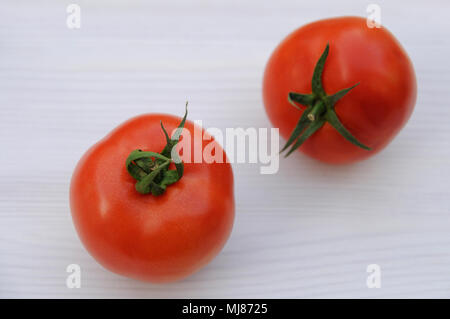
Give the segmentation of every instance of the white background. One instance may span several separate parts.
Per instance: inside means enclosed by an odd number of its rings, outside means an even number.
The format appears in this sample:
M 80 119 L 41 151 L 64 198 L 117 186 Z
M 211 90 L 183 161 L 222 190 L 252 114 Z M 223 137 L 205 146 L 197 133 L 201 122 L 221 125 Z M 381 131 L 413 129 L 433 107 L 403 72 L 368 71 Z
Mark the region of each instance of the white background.
M 236 219 L 232 235 L 222 253 L 208 266 L 182 282 L 160 285 L 142 283 L 112 274 L 97 264 L 80 243 L 71 220 L 68 199 L 69 182 L 74 166 L 86 149 L 127 118 L 146 112 L 164 112 L 182 115 L 185 99 L 190 100 L 190 120 L 203 120 L 204 127 L 271 127 L 262 106 L 261 87 L 263 69 L 271 52 L 283 37 L 299 26 L 320 18 L 343 15 L 365 15 L 368 1 L 229 1 L 78 1 L 82 10 L 82 26 L 78 31 L 66 28 L 66 8 L 70 1 L 30 1 L 1 0 L 0 8 L 0 297 L 143 297 L 147 298 L 248 297 L 450 297 L 450 207 L 449 190 L 450 168 L 450 69 L 448 59 L 450 55 L 450 1 L 378 1 L 382 10 L 382 23 L 396 35 L 412 58 L 418 78 L 418 101 L 410 122 L 387 149 L 371 159 L 355 165 L 338 167 L 321 164 L 298 153 L 281 162 L 279 174 L 260 176 L 258 165 L 235 164 Z M 72 263 L 80 264 L 82 271 L 82 288 L 66 289 L 66 266 Z M 366 267 L 373 263 L 381 265 L 381 289 L 368 289 Z

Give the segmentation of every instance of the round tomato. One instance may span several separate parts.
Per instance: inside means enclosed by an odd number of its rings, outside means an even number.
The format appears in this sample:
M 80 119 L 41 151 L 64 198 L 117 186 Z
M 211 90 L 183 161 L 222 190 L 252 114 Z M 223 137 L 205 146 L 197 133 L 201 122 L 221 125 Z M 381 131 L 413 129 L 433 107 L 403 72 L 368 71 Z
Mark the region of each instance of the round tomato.
M 384 28 L 368 28 L 365 19 L 357 17 L 342 17 L 318 21 L 299 28 L 282 41 L 268 61 L 263 80 L 263 97 L 266 111 L 273 125 L 279 127 L 281 135 L 288 140 L 284 149 L 288 155 L 297 148 L 313 158 L 330 163 L 350 163 L 370 157 L 385 147 L 395 136 L 408 120 L 413 110 L 416 98 L 416 80 L 412 64 L 406 53 L 397 40 Z
M 192 123 L 173 116 L 160 114 L 149 114 L 132 118 L 118 127 L 103 139 L 88 150 L 79 162 L 72 177 L 70 193 L 70 203 L 73 220 L 82 242 L 94 258 L 107 269 L 119 274 L 141 280 L 155 282 L 174 281 L 190 275 L 206 264 L 221 250 L 231 232 L 234 216 L 233 174 L 229 163 L 184 162 L 180 163 L 171 158 L 171 148 L 177 147 L 178 137 L 169 138 L 165 131 L 171 132 L 180 125 L 190 133 L 181 138 L 191 138 L 191 156 L 194 155 L 194 129 L 204 132 Z M 216 151 L 222 149 L 216 141 L 210 140 L 202 148 L 213 143 Z

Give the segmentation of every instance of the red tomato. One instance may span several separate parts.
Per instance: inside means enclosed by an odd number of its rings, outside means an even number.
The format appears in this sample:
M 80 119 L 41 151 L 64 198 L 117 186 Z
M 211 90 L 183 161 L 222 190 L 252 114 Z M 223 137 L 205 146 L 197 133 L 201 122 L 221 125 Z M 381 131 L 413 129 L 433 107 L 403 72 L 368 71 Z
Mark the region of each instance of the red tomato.
M 406 53 L 397 40 L 384 28 L 368 28 L 365 19 L 357 17 L 342 17 L 318 21 L 301 27 L 288 36 L 275 50 L 269 60 L 265 71 L 263 85 L 263 96 L 266 111 L 273 125 L 279 127 L 281 135 L 286 139 L 290 137 L 304 112 L 311 112 L 313 108 L 296 103 L 301 110 L 294 107 L 288 102 L 288 95 L 294 93 L 308 94 L 314 100 L 308 101 L 312 105 L 324 102 L 328 107 L 321 106 L 313 116 L 308 115 L 310 122 L 314 119 L 316 127 L 310 129 L 308 138 L 303 137 L 300 150 L 309 156 L 328 163 L 349 163 L 368 158 L 383 149 L 396 135 L 406 123 L 412 113 L 416 98 L 416 80 L 412 64 Z M 328 56 L 323 65 L 322 82 L 323 94 L 313 94 L 312 79 L 316 64 L 329 43 Z M 335 93 L 358 84 L 332 105 L 329 98 Z M 304 135 L 307 131 L 306 125 L 314 126 L 306 121 L 300 129 Z M 292 145 L 302 136 L 298 132 L 293 138 Z M 342 135 L 353 138 L 354 145 Z M 335 127 L 341 128 L 339 132 Z
M 221 250 L 230 234 L 234 217 L 233 173 L 229 163 L 184 163 L 184 175 L 179 180 L 168 186 L 166 191 L 159 196 L 138 193 L 135 188 L 136 181 L 127 171 L 125 163 L 131 151 L 138 149 L 145 151 L 161 152 L 167 143 L 160 125 L 161 120 L 169 133 L 177 127 L 181 119 L 173 116 L 160 114 L 150 114 L 136 117 L 125 122 L 88 150 L 79 162 L 72 177 L 70 193 L 70 201 L 73 220 L 79 235 L 86 248 L 97 261 L 106 268 L 116 273 L 137 279 L 154 282 L 164 282 L 177 280 L 190 275 L 209 262 Z M 187 121 L 184 126 L 191 134 L 191 154 L 194 154 L 194 124 Z M 217 150 L 222 148 L 213 140 Z

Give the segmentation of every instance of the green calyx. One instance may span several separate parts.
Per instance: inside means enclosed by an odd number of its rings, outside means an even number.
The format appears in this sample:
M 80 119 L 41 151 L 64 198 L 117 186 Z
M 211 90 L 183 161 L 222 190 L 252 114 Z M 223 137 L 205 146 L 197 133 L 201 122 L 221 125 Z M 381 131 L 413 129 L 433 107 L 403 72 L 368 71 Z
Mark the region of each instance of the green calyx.
M 322 75 L 324 67 L 329 51 L 328 43 L 325 49 L 318 61 L 315 67 L 312 80 L 312 94 L 304 94 L 292 92 L 288 93 L 288 101 L 296 108 L 302 110 L 297 104 L 300 104 L 307 107 L 304 111 L 286 144 L 280 152 L 283 152 L 290 148 L 285 157 L 289 156 L 292 152 L 302 145 L 306 140 L 318 130 L 327 122 L 331 124 L 340 134 L 350 142 L 355 145 L 366 150 L 370 150 L 370 148 L 358 141 L 343 125 L 340 121 L 335 111 L 334 107 L 335 103 L 348 93 L 351 90 L 356 87 L 359 83 L 356 84 L 351 87 L 344 89 L 332 95 L 327 95 L 324 90 L 322 83 Z
M 131 152 L 126 160 L 126 167 L 128 172 L 136 181 L 135 188 L 139 193 L 144 194 L 150 193 L 155 196 L 162 195 L 168 186 L 180 180 L 183 175 L 184 168 L 183 163 L 179 157 L 177 152 L 172 152 L 172 149 L 178 144 L 187 116 L 187 103 L 184 117 L 172 137 L 170 138 L 162 123 L 161 127 L 164 133 L 167 143 L 163 150 L 159 153 L 151 152 L 146 152 L 138 149 Z M 174 163 L 176 169 L 169 169 L 170 163 Z

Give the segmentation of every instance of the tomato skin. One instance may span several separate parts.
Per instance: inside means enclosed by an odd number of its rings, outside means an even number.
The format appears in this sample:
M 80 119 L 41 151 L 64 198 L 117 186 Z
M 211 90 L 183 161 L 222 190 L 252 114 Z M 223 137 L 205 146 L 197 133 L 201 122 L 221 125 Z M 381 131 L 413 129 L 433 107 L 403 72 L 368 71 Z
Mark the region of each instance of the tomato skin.
M 280 43 L 268 61 L 264 75 L 263 86 L 263 97 L 266 111 L 274 127 L 278 127 L 283 138 L 288 139 L 301 116 L 302 112 L 292 106 L 287 100 L 288 92 L 311 93 L 311 81 L 315 65 L 328 42 L 331 47 L 326 61 L 322 79 L 325 92 L 330 95 L 358 83 L 360 84 L 335 104 L 336 113 L 343 124 L 359 141 L 370 147 L 370 151 L 362 149 L 350 143 L 328 123 L 311 136 L 299 149 L 309 156 L 324 162 L 338 164 L 350 163 L 365 159 L 375 154 L 388 145 L 406 123 L 412 113 L 416 99 L 416 79 L 412 64 L 406 53 L 396 39 L 384 28 L 368 28 L 365 19 L 357 17 L 341 17 L 322 20 L 308 24 L 296 30 Z
M 234 198 L 232 169 L 229 163 L 184 163 L 184 176 L 177 182 L 169 186 L 163 195 L 157 196 L 139 194 L 135 189 L 135 181 L 128 173 L 125 166 L 126 159 L 132 150 L 137 149 L 159 152 L 165 147 L 166 141 L 160 126 L 161 120 L 169 133 L 176 129 L 182 118 L 160 114 L 151 114 L 136 117 L 122 124 L 102 140 L 89 149 L 79 162 L 72 177 L 70 192 L 70 203 L 73 221 L 80 238 L 86 248 L 97 261 L 106 268 L 116 273 L 144 281 L 157 282 L 167 282 L 181 279 L 193 273 L 209 262 L 222 248 L 231 232 L 234 216 Z M 194 123 L 186 120 L 185 127 L 191 134 L 191 153 L 193 154 Z M 203 149 L 207 143 L 203 141 Z

